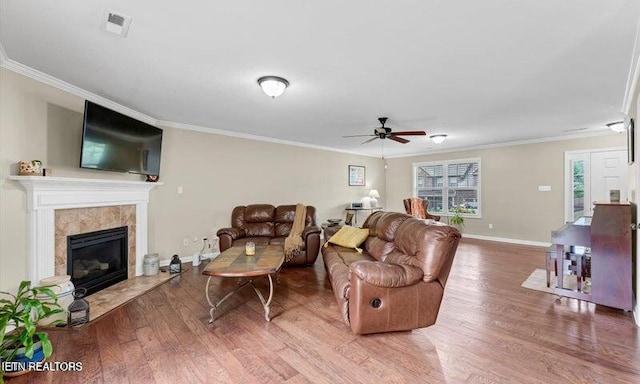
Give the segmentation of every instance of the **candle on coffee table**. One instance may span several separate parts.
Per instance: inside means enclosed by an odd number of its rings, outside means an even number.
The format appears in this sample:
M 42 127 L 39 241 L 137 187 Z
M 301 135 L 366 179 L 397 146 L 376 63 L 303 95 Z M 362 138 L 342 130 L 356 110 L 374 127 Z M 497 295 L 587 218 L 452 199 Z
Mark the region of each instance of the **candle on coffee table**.
M 247 256 L 251 256 L 255 255 L 255 243 L 253 242 L 247 242 L 245 246 L 245 252 Z

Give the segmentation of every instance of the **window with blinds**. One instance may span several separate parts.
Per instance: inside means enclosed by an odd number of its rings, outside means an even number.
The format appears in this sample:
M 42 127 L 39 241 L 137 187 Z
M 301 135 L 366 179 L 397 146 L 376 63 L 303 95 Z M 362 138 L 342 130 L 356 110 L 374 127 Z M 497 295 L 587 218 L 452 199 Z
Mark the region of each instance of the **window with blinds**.
M 466 217 L 480 217 L 480 158 L 475 159 L 466 159 L 437 162 L 413 163 L 414 196 L 429 200 L 429 212 L 444 215 L 449 215 L 454 213 L 456 209 Z

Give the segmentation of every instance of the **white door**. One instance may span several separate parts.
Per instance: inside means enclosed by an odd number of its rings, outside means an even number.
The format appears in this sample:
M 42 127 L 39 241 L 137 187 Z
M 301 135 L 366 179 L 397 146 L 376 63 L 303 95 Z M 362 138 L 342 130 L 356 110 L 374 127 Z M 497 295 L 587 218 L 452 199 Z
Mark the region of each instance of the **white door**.
M 566 177 L 565 200 L 565 221 L 574 221 L 581 216 L 593 216 L 593 201 L 609 201 L 609 191 L 613 189 L 620 189 L 621 200 L 628 200 L 628 177 L 627 154 L 626 149 L 615 149 L 611 150 L 574 151 L 566 153 L 565 160 Z
M 628 173 L 627 154 L 626 150 L 620 150 L 618 151 L 594 152 L 590 155 L 591 177 L 591 203 L 589 206 L 589 216 L 593 215 L 593 202 L 598 201 L 609 201 L 610 197 L 609 194 L 610 190 L 620 190 L 620 201 L 628 200 Z

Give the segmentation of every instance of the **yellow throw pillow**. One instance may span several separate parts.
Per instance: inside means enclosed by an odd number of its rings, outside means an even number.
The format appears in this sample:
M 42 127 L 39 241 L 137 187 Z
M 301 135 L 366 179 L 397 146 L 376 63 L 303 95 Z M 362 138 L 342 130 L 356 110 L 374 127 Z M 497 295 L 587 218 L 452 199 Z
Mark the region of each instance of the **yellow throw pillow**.
M 329 238 L 328 242 L 348 248 L 356 248 L 364 242 L 367 238 L 369 234 L 369 229 L 365 228 L 360 228 L 349 226 L 343 226 L 339 231 Z

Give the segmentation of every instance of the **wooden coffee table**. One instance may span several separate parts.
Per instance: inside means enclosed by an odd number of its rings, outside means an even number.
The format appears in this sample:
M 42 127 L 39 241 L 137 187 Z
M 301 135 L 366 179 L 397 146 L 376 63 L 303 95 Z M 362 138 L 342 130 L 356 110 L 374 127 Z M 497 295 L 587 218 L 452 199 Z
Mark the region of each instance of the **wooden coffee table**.
M 271 275 L 278 273 L 284 262 L 284 254 L 283 247 L 278 245 L 255 246 L 255 256 L 245 256 L 245 245 L 232 247 L 224 251 L 207 265 L 201 274 L 209 276 L 207 282 L 205 289 L 206 297 L 209 304 L 211 306 L 209 323 L 213 323 L 213 313 L 223 302 L 235 293 L 246 286 L 251 285 L 255 291 L 262 303 L 264 308 L 266 321 L 270 321 L 270 305 L 273 297 L 274 289 L 274 283 Z M 239 285 L 215 304 L 212 303 L 209 294 L 209 285 L 212 277 L 224 277 L 247 278 L 245 282 L 239 281 Z M 254 283 L 254 278 L 267 277 L 269 281 L 269 295 L 266 301 L 263 295 Z

